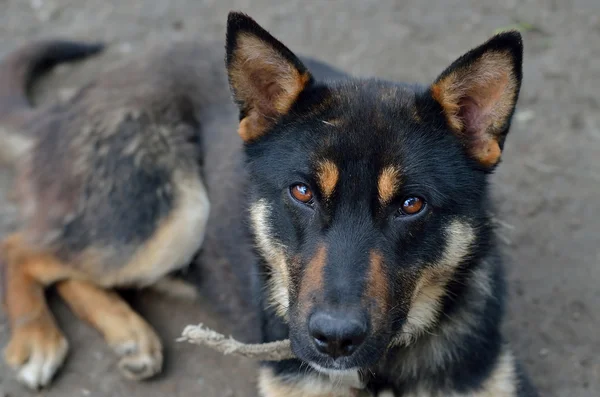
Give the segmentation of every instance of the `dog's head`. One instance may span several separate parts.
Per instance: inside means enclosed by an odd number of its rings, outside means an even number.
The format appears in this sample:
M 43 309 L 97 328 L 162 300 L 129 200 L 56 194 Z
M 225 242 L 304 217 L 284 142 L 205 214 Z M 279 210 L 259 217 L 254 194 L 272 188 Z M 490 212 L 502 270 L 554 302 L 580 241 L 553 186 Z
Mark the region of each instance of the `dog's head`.
M 249 196 L 251 220 L 256 242 L 270 269 L 268 294 L 278 313 L 288 322 L 293 351 L 302 359 L 320 369 L 346 369 L 370 366 L 394 343 L 406 343 L 433 325 L 440 315 L 448 285 L 465 263 L 474 259 L 487 242 L 487 178 L 498 163 L 520 88 L 522 52 L 521 36 L 515 32 L 500 34 L 455 61 L 428 87 L 417 87 L 372 80 L 352 79 L 335 83 L 319 83 L 293 53 L 244 14 L 231 13 L 228 22 L 226 62 L 231 89 L 240 110 L 239 133 L 245 143 L 250 183 Z

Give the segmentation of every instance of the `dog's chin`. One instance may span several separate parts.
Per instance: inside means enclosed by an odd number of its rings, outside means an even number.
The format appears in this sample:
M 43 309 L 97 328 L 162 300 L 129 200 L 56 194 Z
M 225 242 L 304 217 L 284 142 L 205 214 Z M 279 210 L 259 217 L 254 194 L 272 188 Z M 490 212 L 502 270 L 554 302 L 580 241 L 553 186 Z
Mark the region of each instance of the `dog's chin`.
M 323 366 L 314 362 L 308 362 L 309 366 L 311 367 L 319 373 L 331 376 L 342 376 L 352 374 L 358 371 L 359 369 L 358 367 L 354 367 L 348 366 L 338 365 L 337 362 L 333 361 L 333 365 L 327 366 Z
M 341 385 L 347 385 L 356 388 L 362 388 L 364 385 L 359 368 L 336 369 L 326 368 L 318 364 L 314 363 L 309 363 L 310 367 L 311 367 L 320 374 L 328 376 L 334 383 Z

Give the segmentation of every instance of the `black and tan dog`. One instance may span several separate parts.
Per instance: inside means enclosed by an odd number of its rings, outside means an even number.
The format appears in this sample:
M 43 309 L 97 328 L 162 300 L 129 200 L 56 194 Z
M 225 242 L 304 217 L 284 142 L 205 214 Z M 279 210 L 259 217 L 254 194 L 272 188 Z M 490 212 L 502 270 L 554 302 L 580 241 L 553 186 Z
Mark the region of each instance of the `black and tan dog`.
M 225 75 L 220 52 L 209 46 L 178 44 L 103 75 L 67 103 L 39 110 L 28 110 L 22 88 L 35 66 L 89 53 L 93 48 L 70 43 L 39 44 L 9 57 L 2 72 L 2 102 L 8 124 L 30 132 L 34 144 L 19 180 L 25 222 L 21 232 L 7 239 L 2 250 L 7 274 L 7 305 L 13 334 L 5 356 L 28 386 L 46 385 L 66 354 L 66 344 L 43 300 L 42 288 L 56 282 L 60 294 L 79 314 L 99 329 L 121 357 L 121 367 L 130 377 L 143 378 L 158 372 L 161 362 L 160 343 L 151 328 L 107 288 L 124 285 L 150 285 L 186 262 L 204 241 L 206 263 L 217 263 L 246 281 L 256 273 L 264 342 L 290 338 L 297 359 L 262 365 L 258 389 L 264 397 L 353 396 L 360 387 L 375 395 L 416 396 L 531 396 L 535 394 L 501 335 L 505 289 L 490 216 L 488 179 L 499 162 L 521 84 L 522 42 L 518 32 L 502 33 L 462 56 L 427 87 L 350 77 L 315 61 L 300 59 L 247 16 L 232 12 L 228 21 Z M 255 252 L 244 238 L 244 208 L 248 211 Z M 228 101 L 227 77 L 238 109 Z M 231 134 L 237 123 L 241 141 Z

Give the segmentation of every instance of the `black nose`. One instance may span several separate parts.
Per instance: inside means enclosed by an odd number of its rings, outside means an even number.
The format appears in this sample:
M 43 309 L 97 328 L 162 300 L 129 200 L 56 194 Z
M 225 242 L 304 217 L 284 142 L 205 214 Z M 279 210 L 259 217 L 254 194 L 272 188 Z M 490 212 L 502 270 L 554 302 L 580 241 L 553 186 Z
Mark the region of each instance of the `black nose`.
M 367 335 L 367 327 L 366 320 L 362 316 L 357 314 L 343 313 L 336 314 L 320 311 L 313 314 L 309 321 L 308 328 L 314 344 L 320 352 L 328 355 L 335 359 L 342 356 L 349 356 L 363 343 Z

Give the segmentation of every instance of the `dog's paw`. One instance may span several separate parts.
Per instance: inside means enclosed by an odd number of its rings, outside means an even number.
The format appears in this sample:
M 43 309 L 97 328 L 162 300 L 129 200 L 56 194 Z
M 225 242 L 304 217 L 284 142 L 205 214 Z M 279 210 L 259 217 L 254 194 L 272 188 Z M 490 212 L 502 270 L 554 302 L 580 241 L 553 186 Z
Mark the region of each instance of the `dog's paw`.
M 17 380 L 24 385 L 35 390 L 39 389 L 48 385 L 65 360 L 69 347 L 68 342 L 64 336 L 51 320 L 40 319 L 18 327 L 14 330 L 4 353 L 6 362 L 16 373 Z
M 127 334 L 115 341 L 110 342 L 116 354 L 121 358 L 118 365 L 121 372 L 126 378 L 134 380 L 142 380 L 147 379 L 161 372 L 163 360 L 162 347 L 161 341 L 152 328 L 141 319 L 128 327 Z

